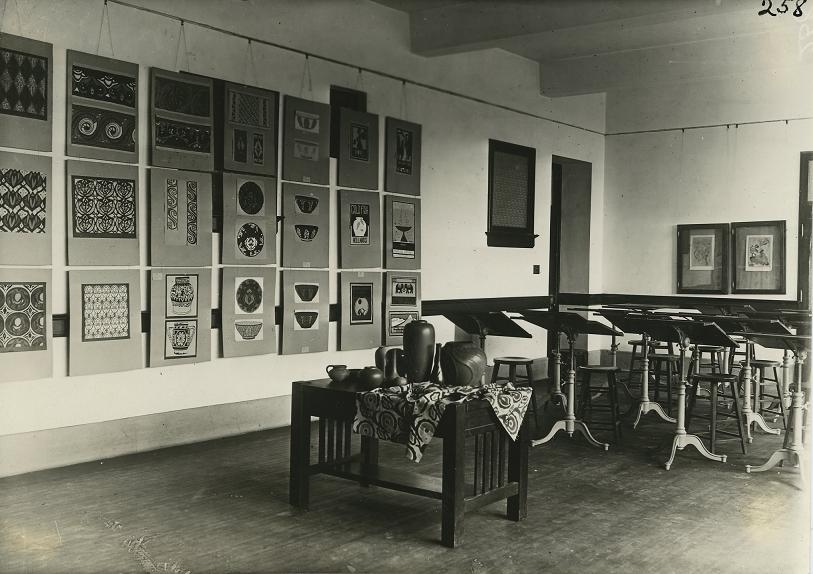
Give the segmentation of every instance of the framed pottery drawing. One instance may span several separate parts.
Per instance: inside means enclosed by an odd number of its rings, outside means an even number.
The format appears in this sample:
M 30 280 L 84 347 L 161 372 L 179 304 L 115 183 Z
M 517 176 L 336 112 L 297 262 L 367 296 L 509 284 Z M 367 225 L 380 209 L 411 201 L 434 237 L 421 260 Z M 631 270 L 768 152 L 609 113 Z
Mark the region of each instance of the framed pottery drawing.
M 212 262 L 212 178 L 211 174 L 206 173 L 150 168 L 150 195 L 151 265 L 160 267 L 184 265 L 193 266 L 211 266 Z
M 68 49 L 66 66 L 67 87 L 66 155 L 71 156 L 131 163 L 138 163 L 139 156 L 138 133 L 138 90 L 139 68 L 137 64 L 130 63 Z
M 338 163 L 338 186 L 368 189 L 379 189 L 379 156 L 378 115 L 342 108 L 340 114 L 340 143 Z
M 66 163 L 66 176 L 68 231 L 68 265 L 138 265 L 140 261 L 138 207 L 138 166 L 69 160 Z
M 0 147 L 9 147 L 41 151 L 52 151 L 53 46 L 49 43 L 4 33 L 0 37 L 0 78 L 4 78 L 0 83 Z
M 283 270 L 282 275 L 282 283 L 281 300 L 283 312 L 281 354 L 313 353 L 328 350 L 329 316 L 329 276 L 327 270 Z
M 215 80 L 215 115 L 217 130 L 215 165 L 217 170 L 247 173 L 273 177 L 277 175 L 277 155 L 278 109 L 279 94 L 273 91 Z
M 384 298 L 384 309 L 383 336 L 385 345 L 401 345 L 403 341 L 403 333 L 404 327 L 408 322 L 421 318 L 421 308 L 420 273 L 399 271 L 389 271 L 385 273 L 384 282 L 385 293 Z
M 213 84 L 211 79 L 195 75 L 151 68 L 150 75 L 151 102 L 150 133 L 151 165 L 158 166 L 211 172 L 214 168 Z
M 50 377 L 52 373 L 52 286 L 50 269 L 20 269 L 0 268 L 0 381 L 18 381 Z
M 339 190 L 339 267 L 347 269 L 376 268 L 381 266 L 380 195 L 376 192 L 345 190 Z
M 210 361 L 211 353 L 211 270 L 206 268 L 174 268 L 158 270 L 153 269 L 150 274 L 150 334 L 149 367 Z
M 330 157 L 330 126 L 331 118 L 329 105 L 293 97 L 285 95 L 284 100 L 284 128 L 283 132 L 282 175 L 284 180 L 325 185 L 329 185 Z
M 224 267 L 222 271 L 221 306 L 222 320 L 221 333 L 224 358 L 275 353 L 277 349 L 276 342 L 275 313 L 276 281 L 276 269 L 272 267 Z
M 386 195 L 384 213 L 384 266 L 389 269 L 419 269 L 421 265 L 420 253 L 421 245 L 420 239 L 421 225 L 420 199 Z
M 342 271 L 339 275 L 340 283 L 341 318 L 339 323 L 338 348 L 341 351 L 373 348 L 381 345 L 382 336 L 381 321 L 382 302 L 381 281 L 381 272 Z
M 69 347 L 69 375 L 73 376 L 140 369 L 142 365 L 140 271 L 136 269 L 121 270 L 87 271 L 69 271 L 68 278 L 70 320 Z
M 16 153 L 0 152 L 0 265 L 50 265 L 52 261 L 52 217 L 54 200 L 53 191 L 53 180 L 51 176 L 51 157 Z
M 720 294 L 729 292 L 729 225 L 724 223 L 677 225 L 677 294 Z
M 786 244 L 786 220 L 775 221 L 737 222 L 731 224 L 731 235 L 733 246 L 733 293 L 765 294 L 786 294 Z
M 421 125 L 393 118 L 387 117 L 385 121 L 385 175 L 384 188 L 387 192 L 420 196 L 421 161 Z
M 329 261 L 329 247 L 330 231 L 329 227 L 330 197 L 329 189 L 325 187 L 305 185 L 283 182 L 282 187 L 282 265 L 291 268 L 327 268 Z
M 230 173 L 219 174 L 222 179 L 223 208 L 222 251 L 222 264 L 261 265 L 274 264 L 276 260 L 276 238 L 277 190 L 276 179 L 259 176 Z

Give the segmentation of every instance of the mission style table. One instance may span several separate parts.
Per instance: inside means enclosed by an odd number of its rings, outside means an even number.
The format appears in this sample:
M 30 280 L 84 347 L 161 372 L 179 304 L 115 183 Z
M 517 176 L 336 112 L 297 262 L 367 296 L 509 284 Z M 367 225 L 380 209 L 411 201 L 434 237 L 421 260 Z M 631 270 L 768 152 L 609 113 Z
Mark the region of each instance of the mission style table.
M 442 501 L 442 544 L 453 548 L 462 541 L 464 513 L 507 498 L 507 518 L 518 522 L 527 516 L 528 437 L 527 420 L 523 422 L 516 441 L 511 440 L 486 400 L 478 399 L 447 405 L 434 436 L 443 439 L 442 479 L 383 467 L 378 464 L 378 439 L 361 436 L 360 453 L 351 453 L 351 429 L 356 410 L 356 392 L 367 390 L 352 384 L 337 385 L 328 379 L 294 382 L 292 386 L 291 441 L 289 499 L 292 506 L 308 509 L 310 477 L 317 474 L 325 474 L 355 481 L 364 486 L 373 485 Z M 311 417 L 318 417 L 318 461 L 311 465 Z M 473 458 L 473 484 L 466 484 L 466 454 Z M 473 437 L 467 450 L 467 437 Z

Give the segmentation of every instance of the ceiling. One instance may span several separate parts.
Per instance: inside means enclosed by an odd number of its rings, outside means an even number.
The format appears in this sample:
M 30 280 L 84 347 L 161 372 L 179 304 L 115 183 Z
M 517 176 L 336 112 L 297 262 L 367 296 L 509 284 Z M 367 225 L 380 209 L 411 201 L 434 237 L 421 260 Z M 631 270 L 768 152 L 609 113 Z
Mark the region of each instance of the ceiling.
M 792 16 L 795 0 L 788 0 L 789 12 L 774 17 L 758 15 L 761 0 L 536 0 L 514 1 L 456 0 L 374 0 L 379 3 L 410 14 L 411 51 L 427 57 L 489 49 L 501 49 L 538 62 L 540 67 L 540 91 L 550 97 L 600 92 L 633 87 L 665 85 L 710 78 L 736 78 L 746 74 L 809 65 L 813 59 L 813 46 L 807 51 L 801 43 L 804 19 Z M 805 8 L 813 14 L 813 1 Z M 773 0 L 775 6 L 782 0 Z

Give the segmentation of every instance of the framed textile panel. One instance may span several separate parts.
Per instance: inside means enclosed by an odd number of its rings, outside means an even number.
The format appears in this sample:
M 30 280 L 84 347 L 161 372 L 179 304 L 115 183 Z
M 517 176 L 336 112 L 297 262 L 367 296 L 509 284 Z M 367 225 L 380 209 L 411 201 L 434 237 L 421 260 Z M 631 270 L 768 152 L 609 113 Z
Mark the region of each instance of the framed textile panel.
M 222 319 L 221 333 L 224 358 L 276 353 L 275 303 L 276 287 L 276 269 L 272 267 L 224 267 L 222 271 L 221 305 Z
M 283 313 L 282 324 L 282 337 L 281 354 L 313 353 L 328 350 L 329 318 L 329 278 L 327 270 L 283 270 L 282 275 L 282 289 L 281 296 Z
M 330 108 L 328 104 L 314 102 L 285 95 L 284 102 L 283 163 L 282 170 L 283 179 L 290 181 L 328 185 L 330 166 Z
M 420 237 L 421 233 L 420 199 L 385 195 L 384 222 L 384 266 L 389 269 L 419 269 L 421 265 L 420 253 L 421 245 Z
M 151 266 L 211 266 L 212 262 L 212 174 L 204 173 L 152 168 L 150 172 L 150 192 Z
M 138 163 L 139 156 L 138 133 L 138 65 L 90 54 L 67 50 L 67 88 L 66 155 L 131 163 Z
M 52 376 L 52 286 L 50 269 L 18 269 L 0 268 L 0 381 L 13 381 L 43 378 Z
M 53 46 L 49 43 L 4 33 L 0 37 L 0 147 L 9 147 L 43 151 L 52 151 Z
M 376 268 L 381 266 L 380 196 L 378 192 L 343 190 L 339 190 L 339 267 L 347 269 Z
M 256 265 L 272 264 L 276 262 L 276 202 L 277 192 L 275 179 L 260 176 L 229 173 L 222 173 L 223 204 L 222 257 L 223 264 Z
M 209 361 L 211 354 L 211 270 L 206 268 L 173 268 L 150 271 L 150 337 L 149 366 L 152 367 Z
M 421 317 L 421 288 L 420 273 L 399 271 L 390 271 L 385 273 L 384 284 L 385 293 L 384 304 L 384 345 L 397 346 L 403 344 L 403 331 L 406 324 Z
M 379 156 L 378 115 L 343 108 L 340 113 L 340 143 L 338 163 L 338 185 L 348 187 L 368 189 L 379 189 Z
M 150 130 L 151 138 L 151 165 L 157 166 L 213 172 L 214 165 L 213 87 L 211 79 L 193 75 L 150 68 L 151 104 Z
M 68 170 L 66 175 L 68 230 L 68 265 L 138 265 L 140 261 L 138 207 L 138 166 L 69 160 L 66 164 Z
M 70 316 L 69 351 L 69 376 L 84 375 L 140 369 L 142 365 L 141 303 L 140 284 L 140 271 L 133 269 L 123 270 L 85 271 L 69 271 L 69 302 Z
M 338 346 L 339 351 L 365 349 L 370 349 L 381 345 L 382 337 L 381 319 L 382 305 L 381 272 L 343 271 L 339 274 L 340 282 L 341 318 L 339 323 Z
M 24 154 L 0 152 L 0 265 L 50 265 L 52 261 L 52 246 L 53 180 L 51 176 L 51 157 Z
M 699 294 L 706 293 L 729 293 L 729 225 L 725 223 L 677 225 L 677 293 Z
M 488 214 L 487 245 L 495 247 L 507 247 L 530 248 L 534 247 L 536 235 L 534 230 L 535 173 L 536 149 L 496 140 L 489 140 L 488 185 Z
M 786 269 L 785 258 L 786 220 L 771 221 L 737 222 L 731 224 L 731 231 L 733 247 L 733 293 L 770 294 L 786 294 L 786 285 L 785 281 Z
M 416 196 L 420 195 L 421 161 L 421 125 L 392 118 L 387 116 L 385 124 L 385 191 Z
M 327 268 L 329 263 L 329 247 L 330 231 L 329 227 L 330 195 L 327 187 L 305 185 L 283 182 L 282 187 L 282 265 L 286 267 L 301 268 Z
M 225 82 L 216 82 L 217 104 L 216 117 L 222 116 L 222 121 L 216 121 L 218 136 L 215 163 L 218 170 L 239 172 L 270 176 L 277 176 L 277 166 L 278 100 L 280 96 L 277 92 Z

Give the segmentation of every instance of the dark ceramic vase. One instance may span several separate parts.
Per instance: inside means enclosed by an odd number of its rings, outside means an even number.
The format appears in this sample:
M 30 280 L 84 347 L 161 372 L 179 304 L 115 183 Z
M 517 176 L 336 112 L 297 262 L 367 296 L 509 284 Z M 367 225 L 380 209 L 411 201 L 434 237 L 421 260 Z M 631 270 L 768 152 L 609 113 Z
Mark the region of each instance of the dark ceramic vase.
M 435 343 L 435 334 L 433 325 L 424 320 L 415 320 L 405 324 L 403 336 L 403 344 L 405 359 L 406 378 L 411 383 L 418 383 L 428 381 L 431 374 Z
M 470 342 L 449 342 L 442 346 L 440 362 L 444 382 L 448 386 L 480 386 L 482 382 L 482 377 L 485 371 L 486 361 L 485 353 L 476 345 Z
M 363 387 L 369 390 L 379 387 L 384 383 L 385 377 L 384 372 L 375 367 L 369 366 L 362 369 L 361 370 L 358 375 L 358 381 Z

